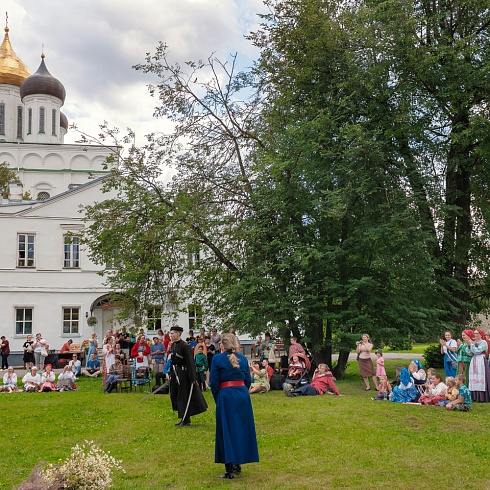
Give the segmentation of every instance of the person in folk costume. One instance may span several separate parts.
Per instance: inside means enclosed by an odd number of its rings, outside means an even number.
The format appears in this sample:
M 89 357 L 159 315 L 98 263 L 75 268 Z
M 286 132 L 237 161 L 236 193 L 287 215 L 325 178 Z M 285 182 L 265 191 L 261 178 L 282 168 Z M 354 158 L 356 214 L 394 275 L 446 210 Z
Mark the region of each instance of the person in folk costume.
M 475 338 L 474 333 L 472 329 L 464 329 L 461 335 L 462 340 L 458 339 L 457 342 L 458 347 L 455 352 L 457 356 L 458 366 L 457 370 L 457 374 L 461 374 L 465 375 L 466 380 L 469 380 L 469 368 L 472 357 L 471 352 L 471 345 Z
M 248 390 L 251 384 L 251 376 L 248 361 L 242 354 L 237 353 L 239 346 L 236 336 L 231 334 L 222 334 L 221 339 L 221 353 L 214 356 L 211 368 L 210 379 L 210 386 L 216 406 L 215 463 L 225 463 L 225 473 L 219 476 L 223 478 L 232 479 L 241 471 L 241 465 L 247 463 L 258 462 L 259 459 L 253 410 Z
M 170 396 L 173 410 L 178 412 L 178 416 L 182 419 L 175 426 L 186 426 L 190 425 L 191 421 L 190 417 L 205 412 L 208 408 L 197 382 L 196 368 L 194 360 L 194 355 L 192 347 L 181 339 L 183 328 L 175 326 L 171 328 L 170 334 L 172 342 L 171 351 L 171 359 L 172 369 L 170 377 Z
M 485 332 L 480 328 L 474 329 L 474 335 L 475 339 L 470 346 L 470 354 L 472 357 L 469 369 L 469 383 L 468 387 L 471 393 L 471 397 L 472 401 L 481 402 L 490 402 L 490 369 L 486 357 L 489 347 Z

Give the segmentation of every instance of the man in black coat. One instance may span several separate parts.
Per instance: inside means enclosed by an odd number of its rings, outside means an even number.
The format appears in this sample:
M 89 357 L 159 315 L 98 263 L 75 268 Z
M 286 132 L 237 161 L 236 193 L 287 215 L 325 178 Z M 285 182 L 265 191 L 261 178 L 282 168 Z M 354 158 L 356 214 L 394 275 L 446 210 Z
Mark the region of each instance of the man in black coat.
M 175 326 L 170 329 L 170 336 L 172 341 L 171 352 L 171 363 L 172 361 L 170 384 L 170 396 L 173 410 L 178 412 L 178 416 L 182 419 L 175 426 L 188 426 L 191 422 L 190 417 L 206 411 L 208 406 L 197 383 L 196 370 L 194 359 L 193 349 L 185 342 L 181 338 L 183 330 L 181 327 Z

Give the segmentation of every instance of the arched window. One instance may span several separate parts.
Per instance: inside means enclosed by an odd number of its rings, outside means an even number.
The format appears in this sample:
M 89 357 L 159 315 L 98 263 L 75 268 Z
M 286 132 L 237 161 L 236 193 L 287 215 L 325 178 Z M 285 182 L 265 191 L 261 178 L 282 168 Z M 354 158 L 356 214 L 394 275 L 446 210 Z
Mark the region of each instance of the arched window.
M 39 133 L 45 133 L 45 109 L 44 107 L 40 107 L 39 110 Z
M 5 135 L 5 105 L 4 103 L 0 103 L 0 133 L 1 135 Z
M 52 109 L 52 116 L 51 120 L 52 130 L 52 135 L 55 136 L 56 136 L 56 117 L 57 113 L 56 109 Z
M 50 198 L 50 194 L 49 193 L 45 191 L 40 191 L 37 196 L 37 200 L 45 200 Z
M 17 138 L 22 138 L 22 134 L 23 116 L 23 110 L 22 106 L 18 106 L 17 109 Z
M 29 108 L 28 111 L 28 126 L 27 133 L 30 134 L 32 133 L 32 108 Z

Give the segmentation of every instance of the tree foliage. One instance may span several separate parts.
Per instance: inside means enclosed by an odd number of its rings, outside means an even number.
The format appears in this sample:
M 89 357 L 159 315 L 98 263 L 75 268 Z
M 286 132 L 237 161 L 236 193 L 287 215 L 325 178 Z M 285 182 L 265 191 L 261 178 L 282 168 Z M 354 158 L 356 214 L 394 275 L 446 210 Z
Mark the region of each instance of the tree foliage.
M 6 162 L 2 162 L 4 163 L 0 163 L 0 193 L 3 198 L 8 198 L 9 192 L 9 182 L 15 181 L 16 182 L 18 181 L 18 177 L 16 172 L 10 168 Z
M 487 2 L 359 1 L 345 3 L 322 0 L 267 0 L 260 28 L 248 37 L 261 53 L 252 71 L 237 74 L 234 57 L 226 64 L 213 57 L 205 62 L 171 63 L 164 43 L 137 68 L 156 75 L 161 79 L 149 91 L 160 100 L 154 115 L 172 120 L 172 133 L 149 136 L 148 144 L 123 158 L 107 185 L 120 189 L 121 197 L 89 208 L 88 218 L 93 221 L 86 238 L 96 260 L 121 264 L 110 277 L 112 287 L 129 292 L 137 305 L 164 301 L 169 289 L 179 292 L 181 300 L 203 304 L 210 318 L 230 323 L 241 331 L 255 334 L 270 328 L 285 336 L 292 332 L 307 339 L 320 360 L 329 361 L 333 345 L 342 350 L 337 374 L 341 374 L 354 339 L 367 330 L 379 344 L 432 335 L 449 323 L 462 325 L 486 300 L 488 285 L 488 151 L 489 35 L 490 13 Z M 169 184 L 162 181 L 162 168 L 172 168 L 175 174 Z M 199 264 L 182 259 L 199 249 L 203 252 Z

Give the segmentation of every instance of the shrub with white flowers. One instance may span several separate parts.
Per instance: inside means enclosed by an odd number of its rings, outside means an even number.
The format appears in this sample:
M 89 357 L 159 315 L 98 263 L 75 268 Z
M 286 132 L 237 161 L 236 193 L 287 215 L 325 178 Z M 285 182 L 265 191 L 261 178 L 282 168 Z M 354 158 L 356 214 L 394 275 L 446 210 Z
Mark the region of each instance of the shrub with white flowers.
M 118 460 L 95 445 L 93 441 L 89 441 L 85 440 L 81 446 L 77 445 L 73 447 L 71 455 L 58 465 L 50 464 L 47 467 L 42 473 L 44 480 L 48 483 L 62 482 L 61 488 L 67 488 L 73 490 L 102 490 L 109 489 L 112 483 L 111 472 L 114 470 L 124 471 L 121 465 L 122 461 Z

